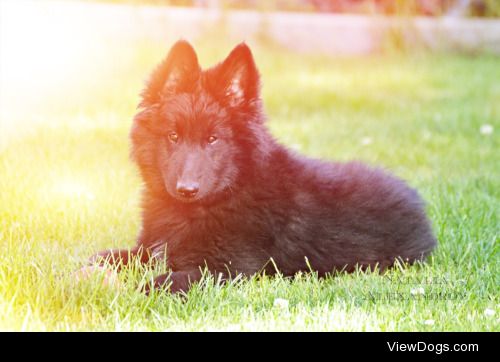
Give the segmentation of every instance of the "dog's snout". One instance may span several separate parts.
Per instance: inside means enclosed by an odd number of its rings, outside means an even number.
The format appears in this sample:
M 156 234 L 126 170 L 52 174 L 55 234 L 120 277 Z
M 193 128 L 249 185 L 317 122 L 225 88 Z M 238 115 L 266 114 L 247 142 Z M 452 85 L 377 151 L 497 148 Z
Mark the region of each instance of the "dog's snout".
M 183 197 L 187 198 L 191 198 L 195 196 L 198 193 L 199 189 L 199 184 L 195 182 L 185 182 L 179 181 L 178 183 L 177 181 L 176 189 L 179 194 Z

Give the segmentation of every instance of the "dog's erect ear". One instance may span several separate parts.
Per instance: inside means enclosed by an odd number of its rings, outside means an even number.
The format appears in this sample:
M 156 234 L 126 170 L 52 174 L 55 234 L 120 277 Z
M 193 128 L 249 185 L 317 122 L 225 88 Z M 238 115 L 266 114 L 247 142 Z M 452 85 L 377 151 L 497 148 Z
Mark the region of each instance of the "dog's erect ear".
M 178 93 L 190 91 L 196 84 L 200 75 L 200 68 L 196 54 L 192 46 L 186 40 L 180 40 L 173 45 L 167 57 L 155 70 L 152 74 L 142 95 L 143 99 L 140 105 L 145 106 L 157 103 L 162 97 Z
M 250 49 L 245 43 L 241 43 L 233 49 L 226 59 L 218 66 L 217 82 L 220 94 L 227 101 L 228 105 L 236 107 L 259 99 L 259 90 L 260 86 L 259 75 Z
M 186 41 L 182 40 L 179 41 L 172 47 L 166 60 L 166 75 L 164 81 L 163 80 L 162 92 L 168 94 L 174 93 L 189 87 L 198 79 L 200 71 L 197 56 L 192 46 Z

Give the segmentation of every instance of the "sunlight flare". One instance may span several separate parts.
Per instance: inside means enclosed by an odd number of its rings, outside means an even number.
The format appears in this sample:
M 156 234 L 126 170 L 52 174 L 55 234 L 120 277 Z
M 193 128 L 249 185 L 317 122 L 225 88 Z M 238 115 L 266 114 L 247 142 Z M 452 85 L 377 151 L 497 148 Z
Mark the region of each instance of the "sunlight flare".
M 88 186 L 81 182 L 76 180 L 67 179 L 63 179 L 58 182 L 54 183 L 52 189 L 52 193 L 61 197 L 65 198 L 91 200 L 95 200 L 95 195 Z

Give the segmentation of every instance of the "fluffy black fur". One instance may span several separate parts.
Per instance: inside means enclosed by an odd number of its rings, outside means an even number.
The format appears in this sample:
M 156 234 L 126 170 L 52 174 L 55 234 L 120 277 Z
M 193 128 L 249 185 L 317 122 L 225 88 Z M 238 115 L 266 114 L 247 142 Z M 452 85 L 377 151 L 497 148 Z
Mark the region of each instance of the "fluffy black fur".
M 152 257 L 165 258 L 172 273 L 157 277 L 155 287 L 170 285 L 170 291 L 186 290 L 190 284 L 200 278 L 200 268 L 206 267 L 214 273 L 251 275 L 258 272 L 275 273 L 277 267 L 286 277 L 311 268 L 321 275 L 337 270 L 352 271 L 355 267 L 384 269 L 392 265 L 397 258 L 411 263 L 424 258 L 431 252 L 436 243 L 420 197 L 401 180 L 383 171 L 356 162 L 348 163 L 325 162 L 297 155 L 276 142 L 265 127 L 259 91 L 259 76 L 250 49 L 244 44 L 238 45 L 223 62 L 205 71 L 201 70 L 194 49 L 186 41 L 179 41 L 173 47 L 168 56 L 153 73 L 142 95 L 141 110 L 135 118 L 131 134 L 133 158 L 139 167 L 145 185 L 142 202 L 142 229 L 134 249 L 101 252 L 99 256 L 126 264 L 130 256 L 139 255 L 144 262 Z

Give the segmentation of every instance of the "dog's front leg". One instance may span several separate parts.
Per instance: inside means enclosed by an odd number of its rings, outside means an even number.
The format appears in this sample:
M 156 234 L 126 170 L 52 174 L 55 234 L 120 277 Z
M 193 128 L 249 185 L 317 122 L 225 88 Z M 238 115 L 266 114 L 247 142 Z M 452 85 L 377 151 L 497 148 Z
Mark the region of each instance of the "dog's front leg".
M 150 251 L 142 246 L 141 246 L 130 249 L 115 249 L 105 250 L 98 253 L 92 256 L 89 260 L 92 265 L 97 265 L 102 266 L 106 264 L 110 264 L 118 267 L 119 268 L 125 266 L 132 260 L 135 258 L 139 259 L 141 263 L 147 263 L 151 256 Z

